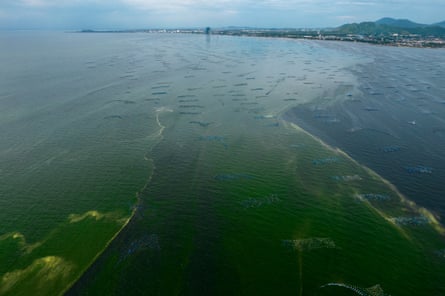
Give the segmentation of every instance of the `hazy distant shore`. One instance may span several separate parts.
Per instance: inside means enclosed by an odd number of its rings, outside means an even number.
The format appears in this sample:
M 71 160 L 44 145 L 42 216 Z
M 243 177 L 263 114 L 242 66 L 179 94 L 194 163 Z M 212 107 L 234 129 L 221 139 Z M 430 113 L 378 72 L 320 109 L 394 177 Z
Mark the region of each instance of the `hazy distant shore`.
M 233 36 L 254 37 L 273 38 L 280 38 L 329 41 L 354 42 L 376 45 L 400 47 L 427 48 L 445 48 L 445 39 L 433 36 L 421 36 L 409 34 L 406 35 L 392 34 L 384 36 L 379 35 L 371 36 L 364 36 L 360 34 L 341 33 L 333 31 L 322 31 L 314 29 L 274 29 L 252 28 L 246 29 L 237 28 L 233 29 L 214 29 L 210 31 L 203 29 L 157 29 L 125 30 L 86 30 L 78 31 L 78 33 L 153 33 L 182 34 L 199 34 Z

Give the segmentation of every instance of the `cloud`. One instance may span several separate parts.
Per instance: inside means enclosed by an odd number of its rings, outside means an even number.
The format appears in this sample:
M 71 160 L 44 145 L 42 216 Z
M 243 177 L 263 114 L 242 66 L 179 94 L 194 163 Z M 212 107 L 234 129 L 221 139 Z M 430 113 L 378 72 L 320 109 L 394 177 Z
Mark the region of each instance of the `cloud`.
M 42 7 L 51 5 L 51 3 L 50 1 L 40 0 L 22 0 L 18 3 L 24 6 L 33 7 Z
M 169 11 L 176 10 L 195 10 L 224 9 L 225 11 L 236 10 L 241 8 L 245 11 L 263 9 L 285 10 L 292 9 L 299 9 L 307 7 L 322 9 L 323 7 L 335 5 L 332 1 L 322 0 L 293 0 L 289 1 L 281 0 L 215 0 L 211 1 L 199 0 L 166 0 L 162 1 L 156 0 L 121 0 L 123 4 L 126 4 L 138 10 L 152 10 L 150 11 L 165 10 Z M 351 1 L 347 3 L 353 3 L 355 1 Z M 360 2 L 356 1 L 358 3 L 367 3 L 365 2 Z
M 343 22 L 373 20 L 386 16 L 400 18 L 409 18 L 415 21 L 427 23 L 442 21 L 445 4 L 444 0 L 426 0 L 421 2 L 413 0 L 299 0 L 123 0 L 0 0 L 0 28 L 70 28 L 129 28 L 166 27 L 243 25 L 250 26 L 317 27 L 339 25 Z
M 19 6 L 25 9 L 43 9 L 50 8 L 67 9 L 75 7 L 103 7 L 103 8 L 116 6 L 115 4 L 124 2 L 124 0 L 112 0 L 108 1 L 104 0 L 47 0 L 20 0 L 16 1 L 10 0 L 6 0 Z
M 347 23 L 360 21 L 362 20 L 357 19 L 357 17 L 356 16 L 346 15 L 342 15 L 334 17 L 342 23 Z
M 167 0 L 163 1 L 153 0 L 121 0 L 123 4 L 126 4 L 137 10 L 149 10 L 153 11 L 160 10 L 166 11 L 187 10 L 200 10 L 228 8 L 229 9 L 238 7 L 246 5 L 252 2 L 249 0 L 216 0 L 212 1 L 196 0 Z
M 337 4 L 336 5 L 353 6 L 374 6 L 378 4 L 376 2 L 354 1 L 339 1 L 335 3 Z
M 51 6 L 60 6 L 75 5 L 81 3 L 86 3 L 84 4 L 98 2 L 96 1 L 75 0 L 70 1 L 66 0 L 61 0 L 57 1 L 51 0 L 18 0 L 20 1 L 16 1 L 21 5 L 26 6 L 36 7 Z

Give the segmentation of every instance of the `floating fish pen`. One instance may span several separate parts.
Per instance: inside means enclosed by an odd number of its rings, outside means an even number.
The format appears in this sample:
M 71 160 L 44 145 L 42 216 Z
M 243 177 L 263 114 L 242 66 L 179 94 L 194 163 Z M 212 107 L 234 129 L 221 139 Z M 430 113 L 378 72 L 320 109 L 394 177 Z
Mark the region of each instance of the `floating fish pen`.
M 389 196 L 385 194 L 367 193 L 365 194 L 360 194 L 357 196 L 361 199 L 363 199 L 375 201 L 386 201 L 391 199 L 390 196 Z
M 180 103 L 184 103 L 195 102 L 199 101 L 199 99 L 182 99 L 177 101 Z
M 328 284 L 321 286 L 320 289 L 330 287 L 337 287 L 344 288 L 353 292 L 358 295 L 363 296 L 387 296 L 379 284 L 376 285 L 368 288 L 362 288 L 354 285 L 350 285 L 342 283 L 328 283 Z
M 200 105 L 179 105 L 179 108 L 196 108 L 201 109 L 205 107 L 201 105 Z
M 188 95 L 178 95 L 177 98 L 193 98 L 197 96 L 190 94 L 186 94 Z
M 381 151 L 385 153 L 389 153 L 401 151 L 401 147 L 396 145 L 389 145 L 391 146 L 386 146 L 381 148 Z
M 247 209 L 250 208 L 256 208 L 261 207 L 266 205 L 270 205 L 274 203 L 279 202 L 280 200 L 276 194 L 272 194 L 268 196 L 263 198 L 250 198 L 242 201 L 239 203 L 243 206 L 242 207 Z
M 345 175 L 341 176 L 334 176 L 330 177 L 335 181 L 344 182 L 358 181 L 363 180 L 361 179 L 363 178 L 358 175 Z
M 317 249 L 321 249 L 325 248 L 329 249 L 333 249 L 337 248 L 337 247 L 334 241 L 330 238 L 325 238 L 316 237 L 312 238 L 303 239 L 291 240 L 283 240 L 282 243 L 283 246 L 292 248 L 293 249 L 300 251 L 309 251 Z
M 188 112 L 182 111 L 178 113 L 181 115 L 199 115 L 202 113 L 200 112 Z
M 194 121 L 193 121 L 188 122 L 191 124 L 196 124 L 202 127 L 206 127 L 212 123 L 208 122 Z
M 312 164 L 315 165 L 322 165 L 335 163 L 339 162 L 339 158 L 335 157 L 330 157 L 326 158 L 316 159 L 312 160 Z
M 150 249 L 153 250 L 160 250 L 161 248 L 159 242 L 158 236 L 156 234 L 152 234 L 150 235 L 146 235 L 139 239 L 132 241 L 128 247 L 124 250 L 122 251 L 119 262 L 123 261 L 129 256 L 137 252 L 138 252 Z
M 405 167 L 405 170 L 410 174 L 432 174 L 433 170 L 431 167 L 423 166 L 424 165 L 420 165 L 416 166 L 413 166 Z
M 429 224 L 429 220 L 424 216 L 420 215 L 422 216 L 408 217 L 395 217 L 388 219 L 392 222 L 398 225 L 403 226 L 417 226 L 422 225 Z
M 104 119 L 123 119 L 122 116 L 118 115 L 112 115 L 108 116 L 105 116 Z
M 248 174 L 244 174 L 240 173 L 241 174 L 220 174 L 215 176 L 214 179 L 220 181 L 231 181 L 245 179 L 247 180 L 255 178 L 253 176 Z

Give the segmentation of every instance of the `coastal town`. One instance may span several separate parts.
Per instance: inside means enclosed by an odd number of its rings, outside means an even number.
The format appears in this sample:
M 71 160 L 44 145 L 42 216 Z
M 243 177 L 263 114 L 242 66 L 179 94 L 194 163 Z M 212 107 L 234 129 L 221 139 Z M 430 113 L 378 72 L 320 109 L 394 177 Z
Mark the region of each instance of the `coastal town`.
M 334 41 L 353 42 L 358 42 L 379 45 L 401 47 L 426 48 L 445 48 L 445 37 L 431 34 L 426 35 L 422 34 L 406 33 L 393 33 L 395 32 L 362 34 L 356 33 L 345 33 L 333 30 L 294 29 L 241 28 L 220 28 L 212 29 L 208 28 L 180 29 L 159 29 L 137 30 L 113 31 L 105 31 L 83 30 L 80 33 L 136 33 L 140 32 L 151 33 L 190 34 L 222 35 L 233 36 L 258 37 L 281 38 Z
M 357 42 L 380 45 L 403 47 L 428 48 L 445 48 L 445 22 L 430 25 L 420 24 L 407 20 L 400 20 L 389 18 L 383 18 L 375 22 L 366 22 L 349 24 L 345 24 L 339 27 L 333 28 L 264 28 L 244 27 L 202 28 L 162 29 L 140 30 L 145 32 L 160 33 L 190 33 L 195 34 L 218 35 L 260 37 L 285 38 L 315 40 L 342 41 L 349 42 Z
M 432 35 L 424 36 L 420 34 L 401 34 L 397 33 L 363 34 L 349 34 L 333 31 L 312 30 L 268 29 L 220 29 L 218 30 L 212 30 L 212 34 L 219 35 L 244 36 L 261 37 L 295 38 L 296 39 L 323 40 L 338 41 L 359 42 L 382 45 L 407 47 L 445 48 L 445 39 Z M 196 33 L 204 33 L 205 30 L 199 31 Z

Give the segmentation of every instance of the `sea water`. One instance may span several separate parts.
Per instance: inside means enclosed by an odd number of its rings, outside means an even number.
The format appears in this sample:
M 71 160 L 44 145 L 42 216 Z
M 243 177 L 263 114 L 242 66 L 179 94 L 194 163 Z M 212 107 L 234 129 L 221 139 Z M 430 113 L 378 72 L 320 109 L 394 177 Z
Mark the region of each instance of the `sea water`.
M 342 122 L 342 116 L 313 103 L 324 100 L 328 106 L 347 98 L 363 95 L 363 78 L 356 74 L 359 68 L 372 65 L 374 48 L 363 51 L 357 45 L 313 41 L 173 34 L 103 34 L 7 32 L 1 34 L 0 129 L 1 194 L 0 231 L 0 294 L 28 293 L 37 290 L 41 294 L 62 293 L 68 289 L 68 294 L 188 294 L 329 295 L 346 286 L 371 293 L 376 285 L 387 294 L 444 294 L 445 259 L 438 255 L 444 249 L 443 230 L 432 212 L 411 202 L 386 181 L 339 150 L 334 149 L 283 118 L 283 114 L 298 106 L 309 106 L 323 124 L 332 125 Z M 400 143 L 381 143 L 383 147 Z
M 445 55 L 443 50 L 368 46 L 357 44 L 349 47 L 343 46 L 343 50 L 353 53 L 358 51 L 373 61 L 361 63 L 350 69 L 359 82 L 359 92 L 340 97 L 335 100 L 319 99 L 304 106 L 300 105 L 287 112 L 287 119 L 305 127 L 328 143 L 344 150 L 355 159 L 368 166 L 395 184 L 401 192 L 417 203 L 434 211 L 441 218 L 445 213 L 445 204 L 443 198 L 444 186 L 442 181 L 445 177 L 445 154 L 443 148 L 445 144 L 444 123 L 445 123 L 444 76 Z M 337 118 L 337 121 L 327 120 L 329 116 Z

